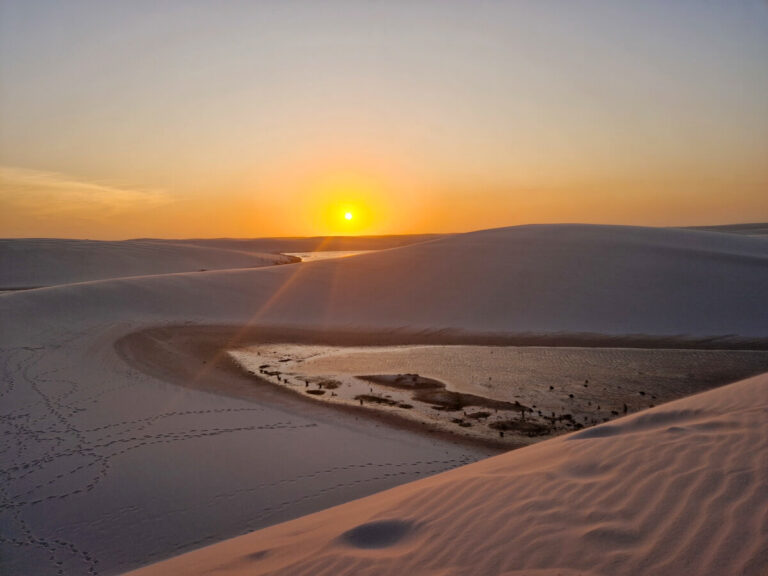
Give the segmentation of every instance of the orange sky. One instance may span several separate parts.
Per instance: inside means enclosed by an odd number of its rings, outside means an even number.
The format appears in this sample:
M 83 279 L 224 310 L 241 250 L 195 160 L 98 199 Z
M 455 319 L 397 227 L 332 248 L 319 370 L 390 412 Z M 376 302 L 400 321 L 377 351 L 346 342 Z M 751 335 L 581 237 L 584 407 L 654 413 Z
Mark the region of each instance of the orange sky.
M 310 2 L 113 4 L 0 1 L 0 237 L 44 236 L 97 238 L 247 236 L 453 232 L 534 222 L 574 222 L 681 225 L 768 221 L 768 6 L 764 3 L 586 3 L 577 9 L 570 3 L 427 2 L 393 3 Z

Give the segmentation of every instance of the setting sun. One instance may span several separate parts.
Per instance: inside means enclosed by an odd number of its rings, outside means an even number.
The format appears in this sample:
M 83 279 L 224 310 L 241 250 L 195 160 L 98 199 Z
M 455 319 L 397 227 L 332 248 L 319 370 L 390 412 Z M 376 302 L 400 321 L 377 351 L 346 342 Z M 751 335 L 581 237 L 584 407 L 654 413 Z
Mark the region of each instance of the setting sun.
M 406 185 L 399 182 L 395 183 L 388 177 L 374 170 L 361 169 L 353 170 L 348 168 L 344 170 L 336 169 L 324 169 L 306 175 L 291 185 L 296 189 L 301 190 L 307 202 L 300 205 L 299 218 L 304 220 L 315 235 L 342 235 L 379 234 L 386 233 L 391 216 L 391 208 L 389 204 L 393 196 L 391 192 L 395 187 L 407 189 Z M 351 165 L 354 159 L 350 159 L 347 163 Z

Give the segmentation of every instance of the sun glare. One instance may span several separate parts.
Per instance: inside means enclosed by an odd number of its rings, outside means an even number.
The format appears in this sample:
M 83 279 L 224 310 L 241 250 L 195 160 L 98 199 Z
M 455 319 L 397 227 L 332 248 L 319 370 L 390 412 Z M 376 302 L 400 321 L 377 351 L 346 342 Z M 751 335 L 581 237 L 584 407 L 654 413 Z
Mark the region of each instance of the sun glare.
M 386 219 L 387 209 L 385 198 L 383 177 L 372 176 L 356 173 L 339 172 L 323 174 L 314 177 L 306 182 L 299 182 L 297 186 L 307 190 L 304 208 L 313 222 L 313 233 L 319 235 L 355 235 L 376 233 L 380 225 Z

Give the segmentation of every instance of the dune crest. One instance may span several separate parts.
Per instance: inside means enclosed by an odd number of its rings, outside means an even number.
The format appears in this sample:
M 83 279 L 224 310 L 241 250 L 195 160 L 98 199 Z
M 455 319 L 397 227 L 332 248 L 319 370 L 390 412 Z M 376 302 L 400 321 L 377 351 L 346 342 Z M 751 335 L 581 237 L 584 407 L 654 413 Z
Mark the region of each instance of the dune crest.
M 764 296 L 768 291 L 768 243 L 765 239 L 691 230 L 585 225 L 539 225 L 498 229 L 458 235 L 345 259 L 311 262 L 301 265 L 120 279 L 91 285 L 65 285 L 27 302 L 29 294 L 17 293 L 8 315 L 28 317 L 29 310 L 78 306 L 88 315 L 106 314 L 117 319 L 160 317 L 162 322 L 224 322 L 297 327 L 436 330 L 453 329 L 476 333 L 586 333 L 628 335 L 765 338 L 768 321 Z
M 292 258 L 279 254 L 163 242 L 145 241 L 106 241 L 43 239 L 0 239 L 0 290 L 22 289 L 124 277 L 187 272 L 204 272 L 209 270 L 233 268 L 251 268 L 294 262 Z
M 130 573 L 134 576 L 215 574 L 230 575 L 340 575 L 462 574 L 609 575 L 682 574 L 759 576 L 768 568 L 768 553 L 764 547 L 768 523 L 768 375 L 762 375 L 600 426 L 472 464 L 278 526 L 274 526 Z M 246 559 L 249 550 L 262 550 L 262 556 Z

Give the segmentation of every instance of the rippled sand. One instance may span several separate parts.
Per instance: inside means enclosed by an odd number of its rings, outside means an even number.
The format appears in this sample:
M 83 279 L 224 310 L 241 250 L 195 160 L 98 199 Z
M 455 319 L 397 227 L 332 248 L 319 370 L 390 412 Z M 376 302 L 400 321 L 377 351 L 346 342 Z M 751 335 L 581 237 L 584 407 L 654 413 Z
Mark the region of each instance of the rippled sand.
M 238 538 L 138 571 L 135 576 L 211 574 L 265 576 L 401 576 L 405 574 L 540 576 L 678 575 L 717 576 L 729 575 L 762 576 L 768 569 L 768 550 L 765 546 L 768 515 L 768 376 L 764 375 L 548 441 L 400 487 L 314 515 Z

